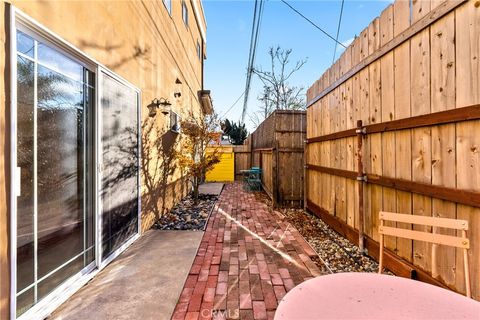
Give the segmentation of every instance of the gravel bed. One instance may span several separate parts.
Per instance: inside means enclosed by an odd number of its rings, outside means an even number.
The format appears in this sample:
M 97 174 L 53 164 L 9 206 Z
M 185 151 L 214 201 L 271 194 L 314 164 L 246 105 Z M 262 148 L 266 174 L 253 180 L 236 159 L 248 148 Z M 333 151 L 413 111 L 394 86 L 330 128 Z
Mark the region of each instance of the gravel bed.
M 183 199 L 166 214 L 159 219 L 153 226 L 153 228 L 161 230 L 203 230 L 210 214 L 218 198 L 216 195 L 206 195 L 200 194 L 196 205 L 191 195 L 189 195 Z
M 277 211 L 281 213 L 287 221 L 293 225 L 319 255 L 319 259 L 314 259 L 314 261 L 321 270 L 327 269 L 329 273 L 348 272 L 378 272 L 378 263 L 368 256 L 361 254 L 358 247 L 332 229 L 325 223 L 321 219 L 306 212 L 302 209 L 278 209 Z M 259 193 L 256 197 L 270 204 L 271 202 L 267 195 Z
M 378 272 L 378 266 L 377 262 L 361 253 L 358 247 L 332 229 L 320 219 L 308 213 L 301 209 L 281 209 L 280 212 L 285 216 L 286 220 L 294 226 L 310 244 L 319 255 L 320 259 L 324 262 L 326 266 L 332 273 L 345 272 Z

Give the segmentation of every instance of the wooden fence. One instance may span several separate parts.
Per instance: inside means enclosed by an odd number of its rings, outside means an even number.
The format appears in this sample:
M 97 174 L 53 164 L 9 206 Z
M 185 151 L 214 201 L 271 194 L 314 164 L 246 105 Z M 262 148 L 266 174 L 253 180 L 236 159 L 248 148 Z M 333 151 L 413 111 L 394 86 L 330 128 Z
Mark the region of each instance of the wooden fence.
M 306 203 L 309 210 L 322 218 L 338 231 L 357 243 L 362 239 L 366 250 L 374 258 L 378 257 L 378 214 L 380 210 L 420 215 L 464 219 L 469 221 L 469 237 L 472 245 L 469 251 L 472 292 L 475 299 L 480 300 L 480 29 L 480 5 L 478 0 L 462 1 L 397 1 L 383 11 L 353 42 L 340 57 L 307 92 L 307 186 Z M 413 277 L 442 286 L 447 286 L 461 293 L 465 292 L 462 253 L 453 248 L 433 247 L 422 242 L 386 237 L 386 267 L 400 275 Z M 397 224 L 408 228 L 412 225 Z
M 240 149 L 235 149 L 236 171 L 237 177 L 241 176 L 239 170 L 248 168 L 252 166 L 257 166 L 262 168 L 262 182 L 264 190 L 268 193 L 276 206 L 293 207 L 299 207 L 303 206 L 304 197 L 303 193 L 304 187 L 304 162 L 303 158 L 304 150 L 304 144 L 306 136 L 306 111 L 278 110 L 273 113 L 263 122 L 258 127 L 249 137 L 248 145 L 244 146 Z M 249 160 L 246 159 L 246 154 L 248 154 Z
M 233 149 L 235 157 L 234 159 L 235 165 L 234 163 L 235 169 L 235 180 L 241 180 L 242 178 L 242 170 L 246 170 L 250 168 L 251 166 L 251 146 L 249 142 L 251 140 L 249 139 L 248 138 L 245 145 L 237 145 L 233 146 Z

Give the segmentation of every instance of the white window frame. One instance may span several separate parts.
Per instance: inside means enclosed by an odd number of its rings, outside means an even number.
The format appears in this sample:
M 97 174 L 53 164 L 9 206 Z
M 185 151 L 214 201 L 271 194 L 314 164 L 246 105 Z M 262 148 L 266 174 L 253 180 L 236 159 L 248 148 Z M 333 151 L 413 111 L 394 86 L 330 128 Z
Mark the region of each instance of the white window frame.
M 188 29 L 189 25 L 189 13 L 186 1 L 184 0 L 182 0 L 182 19 L 184 23 L 184 24 Z
M 141 180 L 140 176 L 141 152 L 141 90 L 132 84 L 80 50 L 14 6 L 9 4 L 9 23 L 10 93 L 10 174 L 10 244 L 10 320 L 18 319 L 22 320 L 44 318 L 50 314 L 84 285 L 101 270 L 139 238 L 141 233 Z M 31 35 L 58 50 L 64 55 L 74 60 L 95 73 L 95 97 L 94 152 L 94 165 L 96 166 L 94 182 L 94 189 L 95 239 L 96 250 L 94 263 L 89 265 L 60 285 L 44 298 L 19 317 L 16 314 L 17 238 L 17 200 L 20 178 L 17 168 L 17 123 L 16 119 L 17 111 L 17 45 L 16 41 L 17 29 Z M 102 74 L 106 74 L 125 85 L 133 89 L 137 93 L 138 141 L 138 163 L 139 173 L 137 178 L 138 182 L 138 226 L 137 233 L 119 248 L 105 258 L 101 256 L 101 210 L 100 188 L 101 184 L 100 175 L 99 157 L 101 150 L 101 121 L 99 116 L 101 108 L 101 93 L 100 78 Z
M 200 43 L 198 39 L 197 40 L 196 45 L 197 51 L 197 55 L 200 61 L 202 60 L 202 51 Z
M 170 131 L 179 134 L 181 131 L 181 116 L 177 113 L 173 111 L 170 111 Z M 172 115 L 175 119 L 175 121 L 173 124 L 172 121 Z M 173 127 L 176 126 L 176 128 Z
M 166 9 L 170 16 L 172 16 L 172 1 L 174 0 L 162 0 L 163 3 Z

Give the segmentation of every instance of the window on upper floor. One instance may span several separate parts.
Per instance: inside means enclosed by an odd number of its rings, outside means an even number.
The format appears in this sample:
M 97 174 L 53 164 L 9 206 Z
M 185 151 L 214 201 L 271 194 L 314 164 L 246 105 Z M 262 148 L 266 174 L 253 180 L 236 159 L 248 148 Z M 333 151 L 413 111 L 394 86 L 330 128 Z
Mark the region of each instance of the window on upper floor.
M 201 47 L 199 42 L 197 39 L 197 55 L 199 59 L 200 61 L 202 57 Z
M 172 14 L 172 0 L 163 0 L 163 2 L 167 10 L 170 15 Z
M 185 25 L 188 26 L 188 9 L 186 4 L 185 1 L 182 1 L 182 17 Z

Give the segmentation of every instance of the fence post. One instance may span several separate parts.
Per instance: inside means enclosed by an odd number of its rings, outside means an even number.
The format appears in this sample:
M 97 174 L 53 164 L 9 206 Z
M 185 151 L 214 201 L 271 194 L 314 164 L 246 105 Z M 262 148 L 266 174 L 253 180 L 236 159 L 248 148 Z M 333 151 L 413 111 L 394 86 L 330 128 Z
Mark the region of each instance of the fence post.
M 359 215 L 359 248 L 362 254 L 365 253 L 364 240 L 364 201 L 363 197 L 364 197 L 363 183 L 365 180 L 365 176 L 363 170 L 362 148 L 363 142 L 363 136 L 365 133 L 365 129 L 363 128 L 363 124 L 362 120 L 357 120 L 357 131 L 356 129 L 357 136 L 357 156 L 358 172 L 357 176 L 358 186 Z

